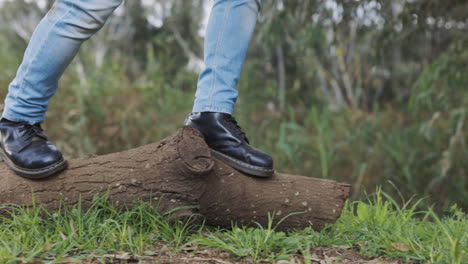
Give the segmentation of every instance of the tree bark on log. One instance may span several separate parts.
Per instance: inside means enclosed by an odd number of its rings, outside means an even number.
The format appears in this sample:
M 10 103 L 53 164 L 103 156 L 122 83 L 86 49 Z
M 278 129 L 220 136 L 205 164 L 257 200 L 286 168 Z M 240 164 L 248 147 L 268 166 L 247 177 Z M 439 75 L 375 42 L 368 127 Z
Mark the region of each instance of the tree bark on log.
M 33 181 L 17 176 L 3 164 L 0 165 L 0 205 L 11 204 L 25 206 L 40 205 L 48 209 L 57 209 L 63 201 L 68 205 L 75 205 L 81 200 L 84 207 L 88 206 L 95 194 L 108 192 L 109 198 L 115 206 L 120 206 L 138 200 L 150 201 L 158 205 L 162 212 L 168 211 L 174 208 L 192 206 L 191 209 L 176 210 L 175 217 L 185 217 L 195 214 L 204 215 L 207 224 L 230 228 L 233 222 L 247 225 L 255 222 L 267 227 L 269 213 L 274 215 L 275 222 L 292 213 L 299 213 L 286 217 L 277 230 L 300 229 L 310 226 L 316 230 L 320 230 L 328 223 L 334 223 L 340 215 L 350 189 L 350 185 L 329 180 L 277 173 L 271 178 L 256 178 L 245 175 L 211 156 L 210 151 L 201 134 L 191 127 L 183 127 L 171 136 L 159 142 L 117 153 L 71 160 L 68 169 L 50 178 L 38 181 Z

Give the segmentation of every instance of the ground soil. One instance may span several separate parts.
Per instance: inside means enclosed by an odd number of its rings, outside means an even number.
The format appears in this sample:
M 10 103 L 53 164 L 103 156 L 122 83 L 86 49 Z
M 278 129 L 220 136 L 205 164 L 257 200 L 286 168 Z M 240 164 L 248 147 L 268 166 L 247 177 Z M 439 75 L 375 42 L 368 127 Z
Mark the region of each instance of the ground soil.
M 257 263 L 292 264 L 303 264 L 307 263 L 303 256 L 292 256 L 288 259 L 275 262 L 255 262 L 246 258 L 240 259 L 236 259 L 229 253 L 222 250 L 211 248 L 200 248 L 188 246 L 182 251 L 175 253 L 168 250 L 165 246 L 161 244 L 147 252 L 150 256 L 139 256 L 124 252 L 116 252 L 115 254 L 95 255 L 94 254 L 74 256 L 64 259 L 58 263 L 62 263 L 107 264 L 208 264 L 253 264 Z M 368 258 L 361 255 L 355 250 L 347 247 L 328 248 L 324 247 L 318 247 L 310 251 L 309 263 L 318 264 L 333 264 L 337 263 L 350 264 L 400 264 L 407 263 L 399 260 L 383 258 Z M 27 264 L 42 264 L 46 262 L 33 262 Z

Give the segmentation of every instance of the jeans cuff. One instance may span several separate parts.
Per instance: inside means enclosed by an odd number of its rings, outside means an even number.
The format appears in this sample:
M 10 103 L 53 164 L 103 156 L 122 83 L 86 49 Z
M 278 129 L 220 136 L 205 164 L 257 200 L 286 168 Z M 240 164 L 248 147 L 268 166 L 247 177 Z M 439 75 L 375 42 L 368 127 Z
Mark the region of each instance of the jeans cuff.
M 4 109 L 2 116 L 2 118 L 4 118 L 14 122 L 25 122 L 32 125 L 36 124 L 41 123 L 45 120 L 43 119 L 33 119 L 25 118 L 21 116 L 12 113 L 9 111 L 10 110 Z

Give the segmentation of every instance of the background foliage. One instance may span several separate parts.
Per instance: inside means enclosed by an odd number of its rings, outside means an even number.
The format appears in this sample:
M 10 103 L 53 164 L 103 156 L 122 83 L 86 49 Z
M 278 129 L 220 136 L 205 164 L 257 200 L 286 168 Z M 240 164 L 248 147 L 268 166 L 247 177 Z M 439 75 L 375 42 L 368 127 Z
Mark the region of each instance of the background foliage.
M 468 209 L 468 149 L 467 145 L 468 67 L 468 3 L 463 0 L 400 0 L 388 1 L 370 0 L 352 1 L 342 0 L 294 1 L 271 0 L 265 1 L 239 85 L 240 96 L 235 113 L 255 146 L 272 153 L 279 171 L 347 181 L 353 184 L 353 199 L 358 199 L 363 191 L 374 192 L 376 184 L 402 201 L 416 195 L 427 198 L 423 201 L 442 212 L 456 202 L 464 210 Z M 155 0 L 151 1 L 126 1 L 100 32 L 83 46 L 78 55 L 61 80 L 61 88 L 51 104 L 45 125 L 49 136 L 69 158 L 118 151 L 160 140 L 181 126 L 186 115 L 190 112 L 203 53 L 203 30 L 210 0 L 175 1 Z M 13 78 L 32 31 L 53 1 L 33 1 L 17 0 L 2 3 L 0 14 L 0 94 L 5 97 L 8 84 Z

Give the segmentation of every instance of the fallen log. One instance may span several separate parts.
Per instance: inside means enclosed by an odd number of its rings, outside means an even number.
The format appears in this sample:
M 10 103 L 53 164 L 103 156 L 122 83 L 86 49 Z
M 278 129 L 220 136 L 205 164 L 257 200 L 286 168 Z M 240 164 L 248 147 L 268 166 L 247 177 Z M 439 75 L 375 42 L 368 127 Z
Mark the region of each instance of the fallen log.
M 232 223 L 247 224 L 258 223 L 266 227 L 268 220 L 268 214 L 274 214 L 275 220 L 279 220 L 292 213 L 297 213 L 286 218 L 278 228 L 282 230 L 312 226 L 316 230 L 321 230 L 328 223 L 334 223 L 340 215 L 349 191 L 349 185 L 329 180 L 276 173 L 273 177 L 265 179 L 247 176 L 211 156 L 210 151 L 201 134 L 191 127 L 183 127 L 173 135 L 159 142 L 121 152 L 98 156 L 93 156 L 69 161 L 69 169 L 50 178 L 38 181 L 33 181 L 17 176 L 3 164 L 0 165 L 0 204 L 10 204 L 26 206 L 32 206 L 33 202 L 48 209 L 57 209 L 63 201 L 68 205 L 74 205 L 81 200 L 85 208 L 96 194 L 108 192 L 109 198 L 117 207 L 138 200 L 153 201 L 163 212 L 180 207 L 192 207 L 176 211 L 176 217 L 187 217 L 194 214 L 200 214 L 204 216 L 207 224 L 230 228 Z

